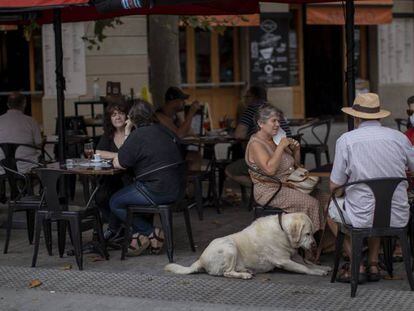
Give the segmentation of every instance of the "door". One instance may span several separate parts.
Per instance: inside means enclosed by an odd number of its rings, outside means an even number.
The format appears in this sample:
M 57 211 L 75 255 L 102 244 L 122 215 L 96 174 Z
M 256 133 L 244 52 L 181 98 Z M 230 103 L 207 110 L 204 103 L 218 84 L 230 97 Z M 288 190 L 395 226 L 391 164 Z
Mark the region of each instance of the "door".
M 318 117 L 322 115 L 336 115 L 341 114 L 341 109 L 343 105 L 343 73 L 342 26 L 321 26 L 307 25 L 305 28 L 305 50 L 305 104 L 307 117 Z
M 228 27 L 221 33 L 214 31 L 206 31 L 189 27 L 180 27 L 180 55 L 182 86 L 186 92 L 191 95 L 191 100 L 196 99 L 203 103 L 208 103 L 210 110 L 210 117 L 213 128 L 218 128 L 220 118 L 227 117 L 235 119 L 238 105 L 240 101 L 241 88 L 245 83 L 240 81 L 239 46 L 239 30 L 235 27 Z

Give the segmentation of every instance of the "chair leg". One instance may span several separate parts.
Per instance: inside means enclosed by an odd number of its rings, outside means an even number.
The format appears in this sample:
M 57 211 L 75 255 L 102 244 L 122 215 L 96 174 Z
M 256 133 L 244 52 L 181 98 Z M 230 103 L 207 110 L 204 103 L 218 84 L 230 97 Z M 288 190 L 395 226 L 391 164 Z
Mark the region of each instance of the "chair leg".
M 27 229 L 29 244 L 32 244 L 33 242 L 34 229 L 35 215 L 35 210 L 29 209 L 31 210 L 26 210 Z
M 411 255 L 410 246 L 407 239 L 407 235 L 403 233 L 399 237 L 401 245 L 403 256 L 407 278 L 409 282 L 411 290 L 414 291 L 414 281 L 411 269 Z
M 8 211 L 7 224 L 6 233 L 6 237 L 4 249 L 3 253 L 5 254 L 8 252 L 8 248 L 11 234 L 11 232 L 13 221 L 14 208 L 9 203 Z
M 202 183 L 201 178 L 194 178 L 194 182 L 195 194 L 196 204 L 198 215 L 200 221 L 203 220 L 203 206 L 202 187 Z
M 174 262 L 173 261 L 173 237 L 172 224 L 173 226 L 172 217 L 172 213 L 171 209 L 167 208 L 166 209 L 160 210 L 160 214 L 161 222 L 165 235 L 166 242 L 167 246 L 167 255 L 170 263 Z
M 321 153 L 318 151 L 317 151 L 314 153 L 316 166 L 317 168 L 321 167 Z
M 184 217 L 185 221 L 186 229 L 188 237 L 190 244 L 191 249 L 194 253 L 196 251 L 195 249 L 192 232 L 190 217 L 188 209 L 186 205 L 183 210 Z
M 325 153 L 326 159 L 328 164 L 331 163 L 330 158 L 329 150 L 326 150 Z
M 384 237 L 386 238 L 383 238 L 383 244 L 384 262 L 385 266 L 386 266 L 387 272 L 391 278 L 392 276 L 393 278 L 393 260 L 392 262 L 393 255 L 392 238 L 388 237 Z
M 223 191 L 224 187 L 224 183 L 226 176 L 225 172 L 225 168 L 223 166 L 219 166 L 221 167 L 218 167 L 218 174 L 219 178 L 218 191 L 219 189 L 218 195 L 219 199 L 221 198 Z
M 125 260 L 125 258 L 128 248 L 130 242 L 132 237 L 131 227 L 132 223 L 133 213 L 131 209 L 129 208 L 127 208 L 127 218 L 125 224 L 125 235 L 124 242 L 122 246 L 121 256 L 121 260 Z
M 35 227 L 34 244 L 34 248 L 32 260 L 32 267 L 35 267 L 36 265 L 38 253 L 39 248 L 40 240 L 41 229 L 43 224 L 46 220 L 45 221 L 45 216 L 41 213 L 37 212 L 39 213 L 36 213 L 35 222 Z
M 336 280 L 338 270 L 343 247 L 344 237 L 345 237 L 344 233 L 339 230 L 338 231 L 338 232 L 336 240 L 335 251 L 334 266 L 331 278 L 331 283 L 334 283 Z
M 43 227 L 44 233 L 45 243 L 49 256 L 51 256 L 53 255 L 52 250 L 52 224 L 50 220 L 46 219 L 44 219 L 43 222 Z
M 67 224 L 65 220 L 58 220 L 57 223 L 58 231 L 57 229 L 58 237 L 58 249 L 60 258 L 62 258 L 65 250 L 66 240 L 66 228 Z
M 351 298 L 355 297 L 357 289 L 358 283 L 359 273 L 359 269 L 361 260 L 361 256 L 363 240 L 362 237 L 355 235 L 351 234 L 352 245 L 351 272 Z
M 94 208 L 95 220 L 95 229 L 97 233 L 98 239 L 98 241 L 102 250 L 103 254 L 100 254 L 107 260 L 109 260 L 109 254 L 107 250 L 107 247 L 106 242 L 104 238 L 103 231 L 103 226 L 101 216 L 99 211 L 98 208 Z
M 82 237 L 80 230 L 81 230 L 80 225 L 80 220 L 78 216 L 72 218 L 68 221 L 70 222 L 72 236 L 74 244 L 73 243 L 76 260 L 79 270 L 83 270 L 83 266 Z

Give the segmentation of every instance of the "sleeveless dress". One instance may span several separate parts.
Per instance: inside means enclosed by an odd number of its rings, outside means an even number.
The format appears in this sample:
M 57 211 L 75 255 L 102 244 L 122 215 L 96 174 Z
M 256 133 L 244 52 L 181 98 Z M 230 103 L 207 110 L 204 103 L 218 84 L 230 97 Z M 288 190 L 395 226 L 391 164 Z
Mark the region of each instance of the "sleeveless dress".
M 321 213 L 319 201 L 313 197 L 298 190 L 286 186 L 282 186 L 281 190 L 269 204 L 269 208 L 274 207 L 282 209 L 288 213 L 301 212 L 307 214 L 313 223 L 315 232 L 322 229 Z M 278 187 L 278 185 L 271 180 L 251 170 L 248 170 L 254 185 L 254 197 L 257 203 L 263 205 L 268 202 Z M 274 176 L 285 182 L 290 174 L 294 165 L 294 159 L 290 154 L 283 152 L 279 166 Z M 254 163 L 249 161 L 248 156 L 251 143 L 255 142 L 259 143 L 265 147 L 269 155 L 272 155 L 274 152 L 266 142 L 254 135 L 252 135 L 249 141 L 246 149 L 245 160 L 247 164 L 257 171 L 262 172 L 262 170 Z

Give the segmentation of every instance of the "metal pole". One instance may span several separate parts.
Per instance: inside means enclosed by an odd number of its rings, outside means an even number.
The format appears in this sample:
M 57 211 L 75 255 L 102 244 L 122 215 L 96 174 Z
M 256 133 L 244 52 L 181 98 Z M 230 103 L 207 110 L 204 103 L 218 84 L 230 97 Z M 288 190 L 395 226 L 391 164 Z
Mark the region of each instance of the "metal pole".
M 354 23 L 354 17 L 355 11 L 354 0 L 346 0 L 346 19 L 345 23 L 346 39 L 346 49 L 347 53 L 346 57 L 347 61 L 346 80 L 347 88 L 347 106 L 352 107 L 355 96 L 355 61 L 354 57 L 355 53 L 355 46 Z M 353 119 L 351 116 L 348 116 L 348 130 L 352 130 L 354 128 Z
M 62 36 L 62 32 L 61 13 L 60 9 L 54 9 L 54 16 L 53 23 L 55 43 L 55 69 L 56 79 L 57 101 L 57 111 L 58 133 L 59 138 L 58 145 L 58 149 L 59 159 L 60 164 L 64 164 L 65 160 L 65 147 L 66 143 L 64 119 L 65 114 L 64 109 L 64 105 L 65 99 L 64 95 L 65 85 L 65 79 L 63 75 L 63 59 Z

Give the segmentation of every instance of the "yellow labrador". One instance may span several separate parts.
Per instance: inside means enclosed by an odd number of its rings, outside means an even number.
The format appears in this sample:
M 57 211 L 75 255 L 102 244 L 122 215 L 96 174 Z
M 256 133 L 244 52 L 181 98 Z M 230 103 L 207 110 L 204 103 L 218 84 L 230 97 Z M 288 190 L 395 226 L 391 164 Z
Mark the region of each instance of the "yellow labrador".
M 177 264 L 168 264 L 164 270 L 178 274 L 189 274 L 204 271 L 211 275 L 245 279 L 251 279 L 254 273 L 262 273 L 270 271 L 277 267 L 289 271 L 313 275 L 326 275 L 331 269 L 331 267 L 315 265 L 305 261 L 297 255 L 297 248 L 311 249 L 315 244 L 313 236 L 313 226 L 309 217 L 303 213 L 283 214 L 281 219 L 276 215 L 259 218 L 242 231 L 231 235 L 213 240 L 204 251 L 198 260 L 189 267 L 185 267 Z

